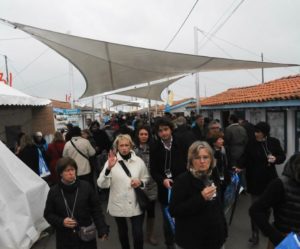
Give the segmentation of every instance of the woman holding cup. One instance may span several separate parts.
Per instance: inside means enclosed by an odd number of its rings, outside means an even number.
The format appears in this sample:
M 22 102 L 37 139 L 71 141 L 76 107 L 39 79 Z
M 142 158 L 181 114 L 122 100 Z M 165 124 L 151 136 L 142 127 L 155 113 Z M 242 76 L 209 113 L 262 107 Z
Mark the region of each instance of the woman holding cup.
M 173 186 L 172 195 L 169 208 L 172 216 L 175 217 L 175 240 L 179 248 L 188 249 L 220 249 L 226 240 L 227 234 L 227 228 L 222 206 L 221 202 L 220 185 L 220 180 L 215 166 L 213 152 L 212 148 L 206 142 L 196 141 L 190 147 L 188 153 L 188 171 L 179 176 L 175 181 Z
M 249 142 L 245 150 L 243 158 L 241 163 L 246 170 L 247 192 L 251 194 L 251 202 L 254 203 L 262 194 L 272 180 L 278 177 L 278 175 L 275 166 L 284 162 L 286 158 L 285 154 L 282 148 L 278 139 L 270 136 L 270 125 L 265 122 L 259 122 L 254 126 L 255 132 L 255 140 Z M 252 234 L 248 241 L 253 245 L 258 244 L 259 240 L 259 231 L 257 227 L 253 221 L 251 221 Z

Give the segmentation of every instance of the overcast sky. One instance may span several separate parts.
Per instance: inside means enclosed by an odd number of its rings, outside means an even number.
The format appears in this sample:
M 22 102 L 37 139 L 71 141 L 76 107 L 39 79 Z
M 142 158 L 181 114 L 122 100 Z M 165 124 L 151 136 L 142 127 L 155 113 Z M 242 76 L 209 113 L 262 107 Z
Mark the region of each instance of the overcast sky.
M 0 18 L 54 31 L 106 41 L 148 48 L 163 50 L 167 45 L 184 20 L 194 4 L 195 0 L 87 0 L 41 0 L 37 1 L 29 0 L 1 0 Z M 194 10 L 178 35 L 167 50 L 194 54 L 194 26 L 207 33 L 217 28 L 220 29 L 208 40 L 204 38 L 203 33 L 199 32 L 199 54 L 203 55 L 248 60 L 261 60 L 261 53 L 264 53 L 264 61 L 300 64 L 300 14 L 300 0 L 199 0 Z M 21 31 L 0 23 L 0 72 L 5 71 L 3 55 L 7 55 L 9 71 L 13 74 L 13 87 L 35 96 L 64 100 L 66 94 L 70 93 L 69 66 L 68 61 L 43 44 Z M 261 70 L 240 71 L 200 73 L 200 96 L 211 96 L 229 88 L 257 84 L 261 82 Z M 169 87 L 174 91 L 175 100 L 189 97 L 195 97 L 194 77 L 187 77 Z M 299 67 L 284 69 L 265 69 L 265 81 L 299 73 Z M 79 72 L 74 68 L 75 98 L 79 98 L 85 90 L 85 82 Z

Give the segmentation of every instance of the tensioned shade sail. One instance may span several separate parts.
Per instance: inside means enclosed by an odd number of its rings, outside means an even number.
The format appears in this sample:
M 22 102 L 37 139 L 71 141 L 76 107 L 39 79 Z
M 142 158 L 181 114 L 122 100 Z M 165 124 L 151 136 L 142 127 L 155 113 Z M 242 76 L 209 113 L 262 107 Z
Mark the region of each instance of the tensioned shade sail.
M 112 43 L 64 34 L 21 24 L 9 22 L 0 18 L 1 20 L 27 33 L 56 51 L 71 62 L 82 74 L 86 81 L 86 88 L 84 94 L 80 97 L 86 97 L 138 84 L 164 79 L 189 73 L 228 70 L 249 69 L 281 67 L 298 66 L 294 64 L 270 63 L 266 62 L 229 59 L 169 52 L 130 46 Z
M 0 106 L 2 105 L 23 106 L 44 106 L 50 104 L 51 102 L 50 100 L 31 96 L 24 93 L 7 85 L 3 83 L 0 83 Z
M 184 76 L 162 82 L 160 83 L 154 84 L 150 84 L 150 86 L 147 85 L 147 86 L 136 88 L 124 91 L 117 92 L 117 94 L 135 97 L 141 98 L 152 99 L 150 100 L 164 101 L 161 97 L 161 95 L 162 91 L 170 85 L 178 80 L 182 79 Z
M 133 102 L 122 100 L 113 99 L 109 98 L 108 100 L 112 101 L 113 105 L 109 107 L 113 107 L 121 105 L 134 106 L 140 107 L 138 106 L 140 106 L 139 103 Z

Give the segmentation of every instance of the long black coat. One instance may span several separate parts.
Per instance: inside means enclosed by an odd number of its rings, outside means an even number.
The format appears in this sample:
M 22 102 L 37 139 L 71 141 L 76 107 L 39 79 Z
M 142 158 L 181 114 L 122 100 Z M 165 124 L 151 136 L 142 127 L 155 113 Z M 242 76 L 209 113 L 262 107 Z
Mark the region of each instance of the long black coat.
M 28 145 L 25 147 L 19 152 L 18 157 L 31 169 L 38 175 L 39 175 L 39 156 L 38 149 L 36 145 Z
M 284 162 L 286 158 L 285 154 L 282 148 L 278 139 L 271 137 L 267 137 L 266 141 L 260 142 L 256 140 L 249 142 L 247 146 L 242 160 L 243 164 L 246 169 L 247 191 L 251 194 L 257 195 L 261 195 L 272 180 L 278 177 L 275 166 L 275 164 L 280 164 Z M 276 161 L 270 165 L 268 165 L 267 156 L 268 151 L 276 157 Z
M 219 249 L 225 242 L 227 235 L 227 227 L 220 196 L 220 192 L 219 177 L 215 169 L 211 177 L 217 187 L 217 197 L 211 201 L 207 201 L 202 197 L 201 192 L 205 187 L 203 181 L 194 177 L 190 172 L 185 172 L 176 179 L 173 187 L 171 200 L 169 208 L 172 216 L 175 217 L 175 240 L 178 245 L 185 249 Z
M 92 221 L 95 223 L 98 233 L 98 237 L 108 233 L 109 229 L 105 222 L 101 207 L 100 201 L 88 182 L 77 180 L 74 184 L 67 186 L 61 182 L 50 189 L 46 203 L 44 214 L 45 219 L 56 229 L 56 249 L 97 249 L 96 239 L 89 242 L 81 241 L 74 229 L 67 228 L 63 226 L 63 220 L 68 217 L 61 190 L 62 189 L 69 206 L 72 211 L 77 189 L 78 186 L 78 194 L 74 212 L 74 217 L 77 221 L 79 226 L 87 226 L 91 225 Z M 78 226 L 75 230 L 78 230 Z
M 153 178 L 158 184 L 158 199 L 161 204 L 168 205 L 168 193 L 167 189 L 163 185 L 163 181 L 167 178 L 165 172 L 165 167 L 170 169 L 172 173 L 172 180 L 176 179 L 177 176 L 186 171 L 187 160 L 187 156 L 186 151 L 182 143 L 181 143 L 173 135 L 173 140 L 171 150 L 170 152 L 166 150 L 160 140 L 155 141 L 150 147 L 150 172 Z

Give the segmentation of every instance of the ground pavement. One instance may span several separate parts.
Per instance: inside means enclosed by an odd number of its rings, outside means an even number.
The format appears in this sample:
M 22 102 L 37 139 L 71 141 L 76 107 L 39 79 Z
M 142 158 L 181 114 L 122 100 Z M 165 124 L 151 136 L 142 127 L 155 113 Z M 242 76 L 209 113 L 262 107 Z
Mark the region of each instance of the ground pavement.
M 241 195 L 238 203 L 233 221 L 229 229 L 229 237 L 224 248 L 229 249 L 267 249 L 267 240 L 264 236 L 260 236 L 260 241 L 259 245 L 252 247 L 249 245 L 248 240 L 250 233 L 250 224 L 248 214 L 248 208 L 250 204 L 250 199 L 249 195 Z M 118 241 L 116 224 L 112 218 L 108 215 L 106 215 L 106 220 L 110 227 L 110 233 L 109 240 L 104 242 L 100 241 L 98 243 L 98 249 L 121 249 Z M 165 249 L 163 241 L 162 222 L 161 211 L 160 213 L 159 205 L 157 205 L 156 210 L 157 215 L 156 232 L 157 237 L 160 242 L 158 246 L 152 246 L 146 243 L 145 242 L 144 249 Z M 31 249 L 55 249 L 55 239 L 53 234 L 52 236 L 43 238 L 34 245 Z

